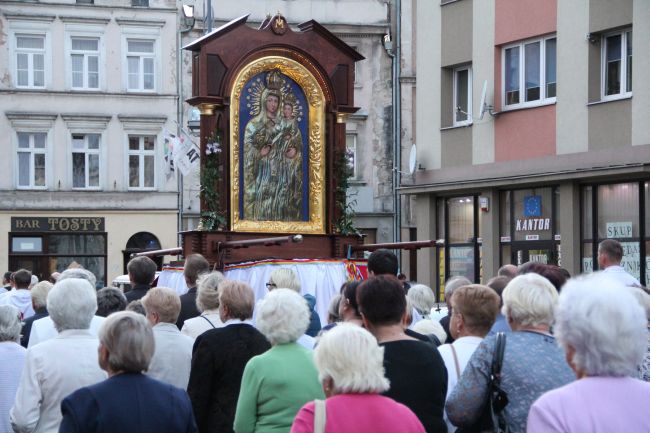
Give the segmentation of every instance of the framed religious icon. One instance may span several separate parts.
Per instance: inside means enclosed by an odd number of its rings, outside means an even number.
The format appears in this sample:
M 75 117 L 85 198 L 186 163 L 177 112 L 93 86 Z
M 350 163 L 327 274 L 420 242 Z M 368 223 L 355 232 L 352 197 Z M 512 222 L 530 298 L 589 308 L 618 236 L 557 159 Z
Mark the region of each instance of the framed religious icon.
M 324 213 L 325 191 L 325 139 L 324 135 L 325 103 L 323 91 L 314 76 L 301 64 L 291 59 L 277 56 L 271 56 L 259 59 L 245 66 L 235 78 L 231 96 L 231 180 L 232 190 L 231 199 L 232 227 L 234 231 L 319 234 L 325 232 Z

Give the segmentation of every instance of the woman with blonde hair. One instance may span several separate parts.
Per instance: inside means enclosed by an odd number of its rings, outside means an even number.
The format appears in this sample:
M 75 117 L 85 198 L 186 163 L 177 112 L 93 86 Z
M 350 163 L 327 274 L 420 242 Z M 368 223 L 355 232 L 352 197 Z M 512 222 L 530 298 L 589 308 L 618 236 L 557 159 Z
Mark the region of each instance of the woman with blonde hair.
M 208 330 L 217 328 L 223 325 L 219 313 L 219 287 L 225 278 L 223 274 L 215 271 L 208 274 L 204 274 L 199 277 L 196 302 L 196 307 L 201 314 L 199 316 L 185 320 L 181 332 L 186 335 L 195 338 Z
M 448 372 L 447 398 L 450 395 L 473 353 L 490 330 L 498 313 L 500 303 L 500 299 L 497 293 L 489 287 L 477 284 L 471 284 L 456 289 L 449 301 L 452 308 L 452 314 L 449 328 L 454 340 L 452 344 L 445 344 L 438 347 Z M 455 429 L 445 413 L 445 419 L 448 427 L 448 431 L 453 432 Z
M 356 325 L 343 323 L 323 335 L 315 351 L 315 361 L 321 383 L 327 398 L 325 402 L 311 402 L 304 405 L 295 418 L 290 433 L 313 433 L 316 429 L 315 423 L 316 413 L 323 403 L 324 419 L 321 426 L 329 433 L 355 433 L 363 431 L 371 431 L 375 433 L 424 433 L 424 428 L 414 413 L 404 405 L 380 394 L 388 389 L 390 385 L 384 374 L 383 359 L 384 349 L 378 345 L 377 340 L 366 330 Z

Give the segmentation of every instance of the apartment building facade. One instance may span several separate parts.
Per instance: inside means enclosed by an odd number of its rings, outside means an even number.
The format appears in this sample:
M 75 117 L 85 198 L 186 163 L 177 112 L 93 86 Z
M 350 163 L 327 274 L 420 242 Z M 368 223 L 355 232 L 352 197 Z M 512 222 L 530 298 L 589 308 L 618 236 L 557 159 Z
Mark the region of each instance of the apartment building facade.
M 0 249 L 0 270 L 29 268 L 42 279 L 76 262 L 95 273 L 101 287 L 123 272 L 130 253 L 138 250 L 176 247 L 177 243 L 177 180 L 163 173 L 163 129 L 175 130 L 177 101 L 176 78 L 177 13 L 176 2 L 168 0 L 91 0 L 35 2 L 9 0 L 0 5 L 0 145 L 3 152 L 0 168 L 0 228 L 6 248 Z
M 400 192 L 415 202 L 414 222 L 418 239 L 439 239 L 439 248 L 419 251 L 417 261 L 419 279 L 441 290 L 447 277 L 462 274 L 477 282 L 486 282 L 502 264 L 535 261 L 558 264 L 575 274 L 597 270 L 597 244 L 604 239 L 617 238 L 624 247 L 623 267 L 646 285 L 650 280 L 650 172 L 650 127 L 650 84 L 644 79 L 650 62 L 650 3 L 644 0 L 577 0 L 573 1 L 499 0 L 417 1 L 417 82 L 415 139 L 420 169 L 400 185 Z

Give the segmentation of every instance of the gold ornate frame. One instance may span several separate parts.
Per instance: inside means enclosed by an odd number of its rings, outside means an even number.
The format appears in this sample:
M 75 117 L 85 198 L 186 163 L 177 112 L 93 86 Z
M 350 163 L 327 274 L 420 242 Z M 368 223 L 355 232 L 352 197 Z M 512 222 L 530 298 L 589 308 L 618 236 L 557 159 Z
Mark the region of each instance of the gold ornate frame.
M 230 177 L 231 185 L 231 218 L 233 231 L 283 233 L 325 234 L 325 100 L 323 90 L 312 73 L 301 64 L 289 58 L 278 56 L 267 56 L 256 60 L 243 67 L 236 76 L 231 92 L 230 119 L 231 145 L 230 149 L 231 165 Z M 309 158 L 309 221 L 267 221 L 247 220 L 240 218 L 239 207 L 240 191 L 240 126 L 239 111 L 243 88 L 250 79 L 257 74 L 273 70 L 278 70 L 295 81 L 303 90 L 309 107 L 308 134 Z

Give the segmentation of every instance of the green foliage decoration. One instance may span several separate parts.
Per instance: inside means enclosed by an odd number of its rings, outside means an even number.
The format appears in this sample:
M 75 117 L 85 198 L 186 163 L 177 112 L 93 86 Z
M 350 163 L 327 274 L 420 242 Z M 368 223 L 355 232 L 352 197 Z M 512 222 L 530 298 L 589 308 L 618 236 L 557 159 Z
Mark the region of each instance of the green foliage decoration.
M 204 204 L 204 209 L 201 213 L 201 217 L 199 229 L 208 231 L 217 230 L 226 226 L 226 219 L 220 206 L 220 198 L 219 189 L 215 187 L 215 182 L 221 179 L 223 175 L 222 151 L 221 142 L 222 130 L 216 129 L 207 139 L 206 150 L 203 156 L 204 160 L 203 166 L 201 172 L 201 179 L 200 194 Z
M 343 235 L 354 235 L 359 233 L 354 224 L 354 219 L 355 213 L 353 208 L 356 203 L 356 199 L 349 196 L 348 191 L 353 173 L 353 169 L 350 163 L 350 159 L 355 155 L 350 155 L 348 150 L 343 151 L 338 151 L 335 153 L 334 174 L 337 181 L 337 186 L 335 192 L 335 205 L 340 212 L 340 216 L 338 220 L 335 224 L 336 231 Z

